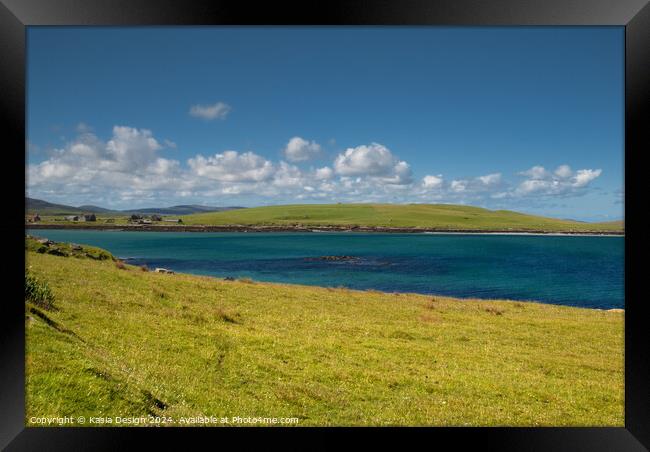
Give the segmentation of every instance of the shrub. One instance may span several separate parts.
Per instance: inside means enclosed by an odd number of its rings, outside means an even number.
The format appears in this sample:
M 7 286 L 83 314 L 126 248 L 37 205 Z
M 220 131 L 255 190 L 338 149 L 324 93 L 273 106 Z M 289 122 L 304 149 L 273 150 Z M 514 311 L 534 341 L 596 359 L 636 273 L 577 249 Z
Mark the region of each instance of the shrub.
M 126 269 L 126 266 L 123 261 L 119 260 L 117 260 L 116 259 L 115 264 L 118 269 Z
M 30 302 L 49 310 L 54 309 L 54 296 L 50 288 L 46 282 L 40 280 L 26 270 L 25 275 L 25 301 Z
M 140 267 L 141 271 L 146 272 L 150 271 L 149 270 L 149 268 L 145 265 L 141 265 Z

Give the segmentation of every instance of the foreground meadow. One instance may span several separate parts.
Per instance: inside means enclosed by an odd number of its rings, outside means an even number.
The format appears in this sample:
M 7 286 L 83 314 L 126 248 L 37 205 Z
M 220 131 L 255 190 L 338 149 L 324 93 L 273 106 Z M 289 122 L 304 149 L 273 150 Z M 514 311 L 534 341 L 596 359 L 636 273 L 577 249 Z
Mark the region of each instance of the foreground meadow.
M 623 377 L 623 313 L 519 302 L 466 300 L 408 294 L 393 294 L 219 279 L 179 274 L 161 274 L 122 264 L 94 249 L 85 254 L 66 249 L 57 256 L 30 241 L 26 257 L 29 274 L 48 284 L 54 297 L 53 308 L 26 302 L 26 424 L 35 416 L 121 417 L 154 415 L 174 420 L 196 416 L 298 418 L 297 425 L 506 425 L 623 426 L 624 402 Z

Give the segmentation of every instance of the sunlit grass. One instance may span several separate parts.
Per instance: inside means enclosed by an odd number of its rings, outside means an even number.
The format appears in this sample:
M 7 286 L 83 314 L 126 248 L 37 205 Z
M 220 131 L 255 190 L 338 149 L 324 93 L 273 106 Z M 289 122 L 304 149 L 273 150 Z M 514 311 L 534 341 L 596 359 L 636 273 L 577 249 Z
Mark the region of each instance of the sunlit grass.
M 623 425 L 623 313 L 521 302 L 465 300 L 409 294 L 398 294 L 220 279 L 180 274 L 170 275 L 143 271 L 138 267 L 118 268 L 114 261 L 58 256 L 30 251 L 26 258 L 31 273 L 52 288 L 56 310 L 35 312 L 26 309 L 26 377 L 27 420 L 32 416 L 140 416 L 148 413 L 169 416 L 250 416 L 297 417 L 301 425 Z

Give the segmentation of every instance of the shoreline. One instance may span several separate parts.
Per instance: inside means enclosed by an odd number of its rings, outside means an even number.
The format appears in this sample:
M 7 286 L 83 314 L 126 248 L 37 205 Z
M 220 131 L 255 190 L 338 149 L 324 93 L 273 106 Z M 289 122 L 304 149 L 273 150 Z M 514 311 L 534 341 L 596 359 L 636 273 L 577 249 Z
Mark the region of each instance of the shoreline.
M 382 233 L 415 233 L 438 234 L 466 234 L 525 235 L 590 236 L 625 236 L 625 231 L 557 231 L 535 230 L 517 230 L 489 229 L 485 230 L 402 227 L 364 226 L 315 226 L 311 227 L 303 226 L 259 226 L 237 225 L 182 225 L 178 226 L 164 225 L 131 225 L 101 224 L 91 225 L 85 224 L 45 224 L 29 223 L 25 225 L 25 229 L 57 229 L 90 230 L 135 231 L 148 232 L 290 232 L 313 233 L 343 232 Z
M 235 282 L 249 279 L 252 284 L 266 285 L 302 288 L 315 288 L 327 290 L 341 290 L 350 291 L 361 294 L 366 293 L 378 293 L 386 295 L 401 296 L 408 296 L 413 295 L 418 296 L 449 299 L 459 302 L 475 302 L 484 303 L 493 302 L 514 304 L 519 303 L 524 303 L 544 305 L 609 312 L 625 312 L 625 308 L 602 308 L 587 306 L 581 306 L 547 302 L 531 299 L 491 298 L 484 298 L 469 296 L 463 296 L 447 295 L 436 293 L 406 292 L 388 291 L 370 288 L 366 289 L 345 287 L 336 287 L 286 282 L 267 281 L 247 278 L 236 278 L 228 280 L 224 277 L 217 276 L 173 271 L 172 275 L 206 278 L 214 279 L 219 281 L 230 281 Z M 134 265 L 128 263 L 129 258 L 123 258 L 115 256 L 116 258 L 123 261 L 128 265 Z
M 625 312 L 625 307 L 604 307 L 582 306 L 568 304 L 548 302 L 532 299 L 494 298 L 484 298 L 472 296 L 448 295 L 437 293 L 409 292 L 390 291 L 371 288 L 364 289 L 360 288 L 342 287 L 335 287 L 317 284 L 309 284 L 290 282 L 267 281 L 254 279 L 228 276 L 227 277 L 175 271 L 162 268 L 160 269 L 164 271 L 148 270 L 148 272 L 157 273 L 169 273 L 183 277 L 207 278 L 219 281 L 249 281 L 254 284 L 277 286 L 286 286 L 298 288 L 318 288 L 326 290 L 336 290 L 340 289 L 360 293 L 381 293 L 387 295 L 401 295 L 405 296 L 410 295 L 436 297 L 452 299 L 458 301 L 498 302 L 517 303 L 531 303 L 544 305 L 561 306 L 572 308 L 594 310 L 606 312 Z M 136 268 L 141 266 L 128 262 L 139 258 L 124 256 L 111 255 L 114 260 L 120 261 L 128 265 Z M 64 242 L 51 242 L 51 244 L 60 244 L 71 245 L 70 243 Z M 34 240 L 38 238 L 27 235 L 26 239 Z M 80 245 L 84 248 L 88 245 Z

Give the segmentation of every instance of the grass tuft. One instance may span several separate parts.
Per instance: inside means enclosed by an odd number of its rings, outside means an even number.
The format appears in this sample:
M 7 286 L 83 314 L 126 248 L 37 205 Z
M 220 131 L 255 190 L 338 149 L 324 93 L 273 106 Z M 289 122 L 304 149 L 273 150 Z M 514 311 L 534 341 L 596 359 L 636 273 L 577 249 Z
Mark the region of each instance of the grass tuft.
M 224 309 L 224 308 L 219 307 L 214 310 L 215 319 L 216 318 L 219 320 L 224 322 L 237 324 L 240 323 L 239 317 L 241 316 L 237 313 L 234 313 Z
M 499 316 L 503 314 L 505 311 L 504 309 L 495 307 L 493 306 L 486 306 L 488 307 L 484 307 L 483 310 L 488 313 Z
M 25 301 L 32 303 L 46 310 L 53 310 L 55 301 L 54 296 L 49 286 L 45 280 L 41 280 L 35 276 L 26 268 L 25 275 Z

